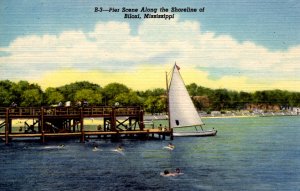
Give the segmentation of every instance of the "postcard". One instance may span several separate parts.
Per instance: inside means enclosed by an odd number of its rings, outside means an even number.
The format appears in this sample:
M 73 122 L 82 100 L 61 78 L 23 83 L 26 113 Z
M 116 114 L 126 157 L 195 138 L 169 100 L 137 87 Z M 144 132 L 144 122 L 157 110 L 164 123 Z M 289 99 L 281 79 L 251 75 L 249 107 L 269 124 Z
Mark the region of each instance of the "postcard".
M 0 138 L 0 160 L 5 162 L 1 166 L 0 190 L 187 190 L 296 190 L 299 186 L 299 140 L 296 135 L 299 131 L 300 101 L 300 3 L 295 0 L 284 1 L 180 0 L 127 1 L 123 0 L 76 0 L 52 1 L 2 0 L 0 4 Z

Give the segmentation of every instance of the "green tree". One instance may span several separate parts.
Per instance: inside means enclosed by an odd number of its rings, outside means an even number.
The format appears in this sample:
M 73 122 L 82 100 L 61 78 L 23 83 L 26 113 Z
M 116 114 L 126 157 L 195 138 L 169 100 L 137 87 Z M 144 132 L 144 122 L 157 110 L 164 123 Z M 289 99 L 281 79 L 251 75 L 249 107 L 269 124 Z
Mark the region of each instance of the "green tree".
M 56 88 L 47 88 L 44 94 L 38 84 L 33 84 L 23 80 L 16 83 L 8 80 L 2 80 L 0 83 L 0 106 L 8 106 L 13 102 L 17 103 L 20 106 L 37 106 L 43 104 L 51 105 L 52 104 L 56 104 L 61 101 L 69 101 L 74 102 L 78 100 L 86 100 L 91 104 L 99 104 L 104 103 L 110 105 L 114 105 L 116 101 L 123 105 L 143 105 L 146 111 L 154 113 L 164 112 L 166 107 L 166 90 L 161 88 L 143 91 L 134 91 L 122 84 L 118 83 L 113 83 L 109 84 L 102 89 L 99 85 L 85 81 L 72 83 Z M 186 86 L 191 96 L 193 96 L 193 100 L 197 109 L 218 109 L 239 109 L 248 104 L 278 105 L 283 108 L 300 106 L 300 93 L 280 90 L 271 90 L 257 91 L 253 93 L 231 91 L 224 89 L 220 89 L 214 90 L 200 86 L 195 83 L 189 84 L 191 85 Z
M 145 100 L 147 97 L 152 96 L 158 96 L 156 97 L 165 96 L 166 94 L 166 90 L 162 88 L 155 88 L 155 89 L 143 91 L 137 91 L 138 96 L 142 97 Z
M 7 80 L 3 81 L 0 81 L 0 106 L 9 106 L 14 100 L 12 99 L 11 88 L 13 85 L 13 83 Z
M 151 96 L 149 96 L 144 103 L 144 108 L 146 112 L 148 112 L 152 113 L 152 114 L 156 112 L 157 104 L 157 97 Z
M 24 98 L 23 94 L 28 90 L 32 90 L 34 89 L 40 91 L 38 92 L 43 92 L 38 84 L 30 84 L 29 82 L 21 80 L 17 83 L 13 83 L 11 89 L 10 88 L 11 96 L 11 100 L 16 103 L 20 105 L 27 106 L 23 104 L 27 102 L 25 101 L 24 103 Z
M 294 107 L 299 107 L 300 105 L 300 93 L 292 92 L 290 95 L 290 97 L 288 101 L 289 102 L 289 106 Z
M 136 92 L 132 91 L 128 92 L 130 93 L 124 93 L 118 94 L 115 98 L 110 101 L 113 103 L 114 103 L 118 102 L 120 105 L 125 106 L 140 106 L 142 102 L 140 97 L 138 96 Z
M 12 102 L 10 91 L 2 87 L 0 87 L 0 105 L 3 106 L 9 106 L 13 101 Z
M 156 113 L 161 113 L 166 111 L 166 97 L 164 96 L 150 96 L 145 100 L 144 105 L 145 111 L 153 114 Z
M 28 89 L 30 90 L 25 90 L 22 95 L 21 97 L 22 101 L 20 105 L 21 106 L 41 106 L 43 99 L 42 95 L 42 91 L 41 91 L 38 89 Z
M 90 89 L 96 91 L 96 90 L 99 91 L 101 90 L 101 87 L 99 85 L 85 81 L 80 81 L 82 82 L 77 82 L 68 84 L 57 88 L 59 92 L 61 92 L 63 94 L 66 101 L 70 101 L 74 102 L 75 100 L 75 98 L 74 98 L 77 91 L 83 89 Z
M 130 91 L 128 87 L 122 84 L 118 83 L 111 83 L 107 85 L 102 89 L 102 92 L 104 100 L 105 105 L 114 105 L 115 103 L 115 98 L 120 94 L 125 93 L 129 93 Z
M 193 83 L 186 86 L 186 87 L 188 91 L 190 96 L 192 97 L 195 96 L 199 96 L 198 91 L 197 93 L 198 87 L 196 83 Z
M 213 98 L 213 104 L 214 108 L 218 110 L 222 110 L 226 108 L 227 107 L 230 100 L 230 96 L 229 95 L 228 90 L 224 89 L 219 89 L 215 90 Z
M 163 95 L 161 97 L 160 95 L 157 103 L 157 111 L 160 113 L 166 112 L 167 108 L 167 97 Z
M 199 110 L 208 109 L 210 106 L 210 102 L 207 96 L 193 96 L 192 99 L 194 104 L 198 111 Z
M 81 101 L 86 100 L 89 104 L 90 105 L 100 105 L 102 102 L 102 96 L 100 92 L 96 90 L 88 89 L 80 89 L 82 90 L 77 90 L 75 94 L 74 99 L 76 101 Z
M 240 94 L 238 92 L 234 91 L 228 91 L 229 100 L 228 101 L 225 105 L 226 105 L 226 108 L 231 109 L 240 109 L 244 107 L 240 105 Z
M 47 105 L 59 104 L 57 103 L 61 102 L 65 101 L 63 94 L 60 92 L 55 88 L 50 87 L 46 89 L 45 94 L 45 101 Z

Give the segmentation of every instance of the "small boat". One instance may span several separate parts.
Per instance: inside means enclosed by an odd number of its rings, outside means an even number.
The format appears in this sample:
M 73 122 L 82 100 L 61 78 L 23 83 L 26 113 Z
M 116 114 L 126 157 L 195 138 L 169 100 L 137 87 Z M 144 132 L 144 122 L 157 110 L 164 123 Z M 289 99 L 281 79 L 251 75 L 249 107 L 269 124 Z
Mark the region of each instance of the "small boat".
M 197 131 L 197 130 L 194 132 L 173 132 L 173 136 L 178 137 L 188 137 L 203 136 L 203 137 L 206 136 L 215 136 L 217 134 L 217 130 L 205 130 Z
M 204 130 L 202 126 L 204 125 L 197 111 L 187 90 L 179 71 L 180 68 L 175 64 L 173 68 L 171 77 L 170 84 L 168 84 L 168 77 L 166 77 L 167 82 L 168 102 L 168 113 L 169 125 L 173 130 L 173 136 L 179 137 L 202 136 L 214 136 L 217 134 L 217 130 L 214 129 L 210 130 Z M 181 128 L 190 128 L 193 127 L 196 129 L 193 131 L 176 131 L 176 129 Z

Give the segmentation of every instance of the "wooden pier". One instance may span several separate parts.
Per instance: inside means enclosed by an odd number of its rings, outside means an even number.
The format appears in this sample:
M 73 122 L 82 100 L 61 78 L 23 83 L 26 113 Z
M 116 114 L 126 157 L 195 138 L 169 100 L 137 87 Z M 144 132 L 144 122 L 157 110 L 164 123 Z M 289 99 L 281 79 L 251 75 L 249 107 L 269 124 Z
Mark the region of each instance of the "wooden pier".
M 106 138 L 117 139 L 125 137 L 149 138 L 157 136 L 156 137 L 165 139 L 166 135 L 173 139 L 173 135 L 172 131 L 166 128 L 145 128 L 144 121 L 143 122 L 144 112 L 140 107 L 124 107 L 89 106 L 85 107 L 16 107 L 0 108 L 0 137 L 7 144 L 14 139 L 27 138 L 39 138 L 44 143 L 48 138 L 59 137 L 63 138 L 72 137 L 78 137 L 82 143 L 89 137 Z M 84 120 L 89 118 L 101 118 L 102 124 L 99 123 L 96 130 L 89 130 L 84 127 Z M 24 120 L 24 125 L 16 132 L 13 121 Z M 29 119 L 32 123 L 26 123 Z

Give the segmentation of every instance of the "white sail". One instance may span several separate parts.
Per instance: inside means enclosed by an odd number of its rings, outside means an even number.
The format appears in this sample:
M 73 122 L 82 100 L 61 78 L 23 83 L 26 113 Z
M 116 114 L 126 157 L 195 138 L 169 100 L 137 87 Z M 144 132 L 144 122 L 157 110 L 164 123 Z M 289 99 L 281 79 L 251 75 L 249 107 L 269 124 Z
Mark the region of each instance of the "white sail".
M 203 123 L 189 95 L 181 76 L 178 69 L 176 63 L 173 69 L 172 77 L 170 82 L 168 95 L 169 101 L 169 110 L 170 122 L 171 128 L 193 126 L 202 125 Z

